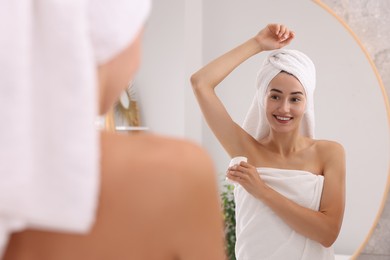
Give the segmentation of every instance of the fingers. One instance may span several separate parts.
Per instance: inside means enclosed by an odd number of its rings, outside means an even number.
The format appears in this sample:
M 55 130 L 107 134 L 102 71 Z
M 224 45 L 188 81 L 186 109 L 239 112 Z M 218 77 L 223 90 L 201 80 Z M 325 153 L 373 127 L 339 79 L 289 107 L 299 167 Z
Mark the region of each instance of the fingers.
M 238 169 L 238 165 L 234 165 L 234 166 L 229 167 L 226 172 L 226 176 L 230 179 L 236 181 L 242 177 L 243 173 L 243 172 Z
M 247 176 L 250 172 L 250 168 L 254 168 L 253 166 L 245 162 L 240 162 L 240 164 L 237 164 L 228 168 L 226 174 L 229 178 L 229 176 L 243 178 Z
M 247 178 L 247 175 L 244 173 L 239 171 L 229 170 L 228 170 L 226 175 L 228 179 L 229 179 L 233 181 L 237 182 L 241 184 L 242 181 Z
M 279 42 L 285 42 L 286 40 L 286 43 L 291 41 L 294 38 L 295 34 L 295 33 L 282 24 L 269 24 L 268 27 L 270 30 L 270 31 L 274 33 L 275 35 L 279 40 Z
M 287 39 L 289 35 L 289 31 L 287 27 L 283 25 L 280 25 L 279 28 L 280 28 L 278 34 L 277 32 L 277 37 L 278 35 L 279 39 L 283 40 Z
M 295 37 L 295 33 L 294 32 L 290 32 L 290 36 L 285 40 L 284 39 L 283 44 L 288 45 Z
M 226 175 L 228 179 L 235 181 L 239 181 L 238 182 L 244 177 L 242 173 L 238 172 L 230 171 L 228 171 Z

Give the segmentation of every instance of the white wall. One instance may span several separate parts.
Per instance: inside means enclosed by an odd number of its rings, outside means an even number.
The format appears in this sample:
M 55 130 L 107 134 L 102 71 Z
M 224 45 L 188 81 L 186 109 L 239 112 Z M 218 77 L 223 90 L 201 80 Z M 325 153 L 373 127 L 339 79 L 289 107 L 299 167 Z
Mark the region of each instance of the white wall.
M 189 80 L 191 73 L 201 66 L 202 29 L 201 12 L 202 1 L 165 0 L 161 1 L 155 0 L 153 4 L 151 15 L 147 23 L 144 37 L 142 63 L 135 84 L 138 95 L 142 125 L 149 127 L 151 132 L 177 137 L 185 137 L 201 143 L 201 116 L 190 86 Z

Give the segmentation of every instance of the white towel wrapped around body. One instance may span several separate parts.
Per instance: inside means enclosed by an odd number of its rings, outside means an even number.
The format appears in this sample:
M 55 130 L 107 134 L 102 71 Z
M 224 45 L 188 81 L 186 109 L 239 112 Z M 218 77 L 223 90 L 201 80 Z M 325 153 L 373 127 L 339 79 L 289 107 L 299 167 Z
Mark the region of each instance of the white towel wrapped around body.
M 334 259 L 333 249 L 324 247 L 319 243 L 303 236 L 292 229 L 265 204 L 251 195 L 240 185 L 235 185 L 234 194 L 236 209 L 236 256 L 238 260 L 256 260 L 260 259 L 277 260 L 283 259 L 296 260 L 325 260 Z M 323 176 L 300 170 L 291 170 L 271 168 L 258 168 L 258 172 L 265 183 L 278 192 L 289 199 L 302 206 L 314 210 L 318 210 L 320 205 L 324 178 Z

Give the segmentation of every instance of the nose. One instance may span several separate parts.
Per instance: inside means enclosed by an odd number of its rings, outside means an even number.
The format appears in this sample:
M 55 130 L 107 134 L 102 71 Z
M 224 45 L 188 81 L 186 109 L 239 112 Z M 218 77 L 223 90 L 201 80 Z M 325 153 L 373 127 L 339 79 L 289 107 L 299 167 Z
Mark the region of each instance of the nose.
M 279 111 L 282 113 L 288 113 L 290 110 L 290 102 L 289 104 L 288 100 L 283 100 L 280 104 Z

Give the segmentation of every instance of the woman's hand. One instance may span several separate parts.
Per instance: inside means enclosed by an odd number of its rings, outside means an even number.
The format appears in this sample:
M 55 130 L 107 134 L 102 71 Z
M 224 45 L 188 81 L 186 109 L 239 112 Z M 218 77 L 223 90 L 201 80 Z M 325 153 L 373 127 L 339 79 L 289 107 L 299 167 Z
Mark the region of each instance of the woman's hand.
M 278 49 L 279 49 L 287 45 L 294 39 L 295 35 L 296 34 L 285 26 L 280 24 L 268 24 L 265 28 L 260 31 L 254 38 L 258 43 L 263 51 Z
M 256 168 L 250 164 L 245 162 L 240 162 L 240 164 L 235 165 L 228 168 L 227 173 L 227 177 L 231 180 L 240 184 L 246 191 L 252 195 L 257 198 L 261 198 L 262 191 L 267 187 L 265 183 L 261 179 L 258 172 Z

